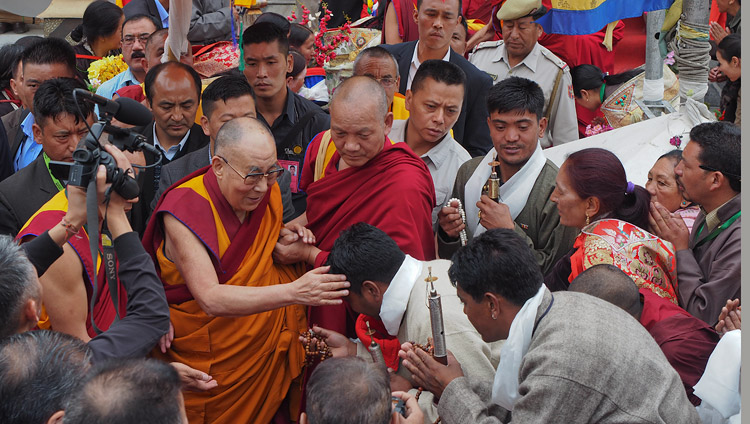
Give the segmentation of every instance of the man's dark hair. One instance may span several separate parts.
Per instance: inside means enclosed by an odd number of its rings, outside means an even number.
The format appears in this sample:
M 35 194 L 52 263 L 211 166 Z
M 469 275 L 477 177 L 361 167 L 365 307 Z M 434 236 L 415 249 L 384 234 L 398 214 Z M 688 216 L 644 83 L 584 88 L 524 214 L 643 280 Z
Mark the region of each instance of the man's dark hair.
M 361 222 L 351 226 L 340 233 L 333 246 L 328 257 L 327 264 L 331 266 L 330 274 L 343 274 L 351 284 L 350 290 L 360 295 L 363 282 L 369 280 L 389 284 L 404 261 L 405 255 L 391 237 L 377 227 Z
M 398 62 L 394 55 L 389 51 L 383 47 L 378 45 L 366 48 L 359 53 L 356 58 L 353 65 L 353 75 L 360 75 L 362 74 L 358 71 L 361 61 L 365 60 L 369 58 L 378 59 L 385 59 L 387 58 L 393 61 L 396 74 L 394 77 L 398 77 Z
M 181 424 L 181 411 L 179 400 L 181 385 L 178 375 L 174 368 L 167 363 L 154 359 L 129 359 L 98 364 L 89 374 L 84 382 L 68 402 L 63 423 L 68 424 Z
M 162 72 L 171 67 L 177 67 L 182 69 L 188 73 L 192 77 L 198 99 L 200 99 L 202 86 L 200 75 L 191 67 L 180 62 L 170 61 L 169 62 L 161 63 L 151 68 L 147 73 L 144 82 L 146 96 L 149 102 L 152 102 L 154 94 L 153 92 L 155 81 Z
M 73 98 L 73 90 L 77 88 L 86 89 L 85 85 L 77 79 L 69 78 L 56 78 L 48 80 L 41 84 L 34 95 L 34 110 L 33 114 L 36 123 L 43 127 L 46 123 L 48 119 L 55 119 L 61 115 L 66 113 L 75 117 L 75 122 L 78 123 L 87 118 L 94 112 L 93 106 L 90 102 L 84 101 L 80 98 L 77 104 Z M 78 112 L 79 108 L 86 118 L 82 118 Z
M 56 412 L 65 409 L 67 401 L 78 388 L 91 363 L 91 353 L 85 344 L 79 339 L 64 333 L 48 330 L 38 330 L 17 334 L 0 341 L 0 409 L 0 422 L 7 424 L 43 424 Z
M 274 25 L 282 31 L 285 36 L 289 36 L 291 29 L 291 23 L 283 16 L 277 13 L 271 12 L 264 12 L 254 21 L 253 25 L 264 23 L 269 23 Z
M 34 281 L 36 271 L 22 250 L 18 246 L 10 236 L 0 235 L 0 283 L 0 340 L 10 336 L 16 332 L 20 325 L 20 316 L 26 300 L 32 297 L 41 300 L 41 295 L 38 284 Z
M 212 113 L 216 102 L 220 100 L 225 102 L 229 99 L 237 98 L 249 95 L 255 99 L 254 93 L 252 88 L 244 76 L 221 76 L 208 85 L 202 94 L 202 103 L 203 114 L 210 119 Z
M 22 62 L 24 67 L 30 64 L 44 65 L 49 64 L 61 64 L 65 65 L 70 69 L 71 75 L 76 75 L 76 61 L 75 52 L 68 42 L 62 39 L 52 37 L 42 39 L 34 43 L 26 48 L 21 57 Z
M 155 26 L 156 30 L 162 29 L 161 22 L 157 21 L 154 17 L 144 14 L 136 14 L 128 17 L 124 20 L 122 28 L 124 29 L 125 25 L 130 22 L 134 22 L 142 20 L 148 20 Z
M 369 364 L 359 357 L 329 358 L 316 367 L 311 376 L 306 388 L 307 400 L 306 412 L 309 424 L 386 424 L 390 422 L 392 405 L 389 378 L 384 368 L 379 367 L 375 364 Z
M 457 14 L 458 16 L 462 16 L 462 0 L 458 0 L 458 5 Z M 422 0 L 418 0 L 417 3 L 417 10 L 419 10 L 421 8 Z
M 721 172 L 727 179 L 732 190 L 741 192 L 741 128 L 731 122 L 719 121 L 699 124 L 690 130 L 690 141 L 695 142 L 701 149 L 698 159 L 702 166 Z
M 495 293 L 517 306 L 521 306 L 537 293 L 543 281 L 543 276 L 531 250 L 523 239 L 511 229 L 492 229 L 475 238 L 466 246 L 455 253 L 452 258 L 452 264 L 449 270 L 449 277 L 454 285 L 458 286 L 475 300 L 480 301 L 486 293 Z
M 5 89 L 10 87 L 10 79 L 18 76 L 15 74 L 24 48 L 15 44 L 8 44 L 0 48 L 0 89 Z
M 290 47 L 299 49 L 310 37 L 314 35 L 313 31 L 307 27 L 298 23 L 292 23 L 290 27 L 289 36 L 288 38 Z
M 428 60 L 421 63 L 413 79 L 411 87 L 412 94 L 417 92 L 423 88 L 424 81 L 428 78 L 447 85 L 461 85 L 465 87 L 466 82 L 466 78 L 465 74 L 461 68 L 454 64 L 443 60 Z
M 576 277 L 570 284 L 569 291 L 585 293 L 611 303 L 625 311 L 632 316 L 638 318 L 642 309 L 639 290 L 634 281 L 618 267 L 610 264 L 599 264 L 585 270 Z
M 505 113 L 509 112 L 522 113 L 528 112 L 534 114 L 539 121 L 543 116 L 545 100 L 543 91 L 536 82 L 522 77 L 510 77 L 501 81 L 490 88 L 487 97 L 487 105 L 489 113 Z
M 243 35 L 243 46 L 253 45 L 251 44 L 270 43 L 277 42 L 279 51 L 285 58 L 285 61 L 289 51 L 289 41 L 286 32 L 274 23 L 268 22 L 257 22 L 246 29 Z M 244 60 L 242 57 L 240 60 Z

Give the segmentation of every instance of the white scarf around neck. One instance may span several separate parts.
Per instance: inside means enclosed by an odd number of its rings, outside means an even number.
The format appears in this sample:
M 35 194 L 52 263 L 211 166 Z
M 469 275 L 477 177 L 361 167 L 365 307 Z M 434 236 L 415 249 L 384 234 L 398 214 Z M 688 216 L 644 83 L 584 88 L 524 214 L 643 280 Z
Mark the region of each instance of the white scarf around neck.
M 512 412 L 515 403 L 520 396 L 518 390 L 519 384 L 518 377 L 521 363 L 529 348 L 539 306 L 546 291 L 546 286 L 542 283 L 536 295 L 526 301 L 511 323 L 508 337 L 500 350 L 500 361 L 498 365 L 493 385 L 491 401 Z
M 538 142 L 535 151 L 523 167 L 500 187 L 499 193 L 500 201 L 508 206 L 513 220 L 518 216 L 525 206 L 531 191 L 538 177 L 546 162 L 540 142 Z M 467 227 L 474 238 L 484 232 L 486 228 L 479 224 L 479 219 L 478 215 L 479 209 L 476 204 L 481 197 L 482 189 L 492 172 L 492 167 L 488 164 L 495 160 L 496 151 L 492 148 L 481 162 L 466 184 L 465 191 L 465 204 Z

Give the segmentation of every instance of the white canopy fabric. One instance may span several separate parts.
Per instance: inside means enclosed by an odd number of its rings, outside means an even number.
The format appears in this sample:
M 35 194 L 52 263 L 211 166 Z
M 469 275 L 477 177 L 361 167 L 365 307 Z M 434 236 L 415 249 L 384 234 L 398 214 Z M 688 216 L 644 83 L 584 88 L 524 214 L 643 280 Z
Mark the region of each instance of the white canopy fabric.
M 549 148 L 544 151 L 546 157 L 559 167 L 570 153 L 586 148 L 597 147 L 606 149 L 614 153 L 623 164 L 628 180 L 643 187 L 647 180 L 647 174 L 659 156 L 677 147 L 670 144 L 670 139 L 675 136 L 682 136 L 682 142 L 680 148 L 683 149 L 689 140 L 689 133 L 693 126 L 702 123 L 716 120 L 704 105 L 689 98 L 687 102 L 680 112 L 666 115 L 629 125 L 593 136 Z

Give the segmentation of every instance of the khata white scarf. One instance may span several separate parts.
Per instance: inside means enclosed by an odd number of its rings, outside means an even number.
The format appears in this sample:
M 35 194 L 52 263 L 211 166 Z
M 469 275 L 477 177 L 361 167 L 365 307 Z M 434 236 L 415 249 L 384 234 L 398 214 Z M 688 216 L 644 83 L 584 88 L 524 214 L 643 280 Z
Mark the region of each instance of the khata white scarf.
M 512 217 L 514 221 L 525 206 L 531 191 L 538 177 L 546 162 L 540 142 L 538 142 L 535 151 L 524 166 L 501 186 L 499 192 L 501 202 L 508 205 Z M 487 229 L 479 224 L 478 209 L 476 205 L 481 196 L 483 187 L 491 175 L 492 169 L 488 164 L 495 160 L 496 150 L 491 148 L 467 182 L 465 190 L 465 207 L 467 223 L 467 227 L 475 238 Z
M 515 403 L 520 396 L 518 392 L 519 383 L 518 379 L 521 361 L 528 351 L 538 309 L 547 290 L 545 284 L 542 284 L 536 295 L 528 299 L 512 321 L 508 337 L 500 350 L 500 360 L 495 376 L 492 393 L 492 402 L 501 406 L 511 412 Z

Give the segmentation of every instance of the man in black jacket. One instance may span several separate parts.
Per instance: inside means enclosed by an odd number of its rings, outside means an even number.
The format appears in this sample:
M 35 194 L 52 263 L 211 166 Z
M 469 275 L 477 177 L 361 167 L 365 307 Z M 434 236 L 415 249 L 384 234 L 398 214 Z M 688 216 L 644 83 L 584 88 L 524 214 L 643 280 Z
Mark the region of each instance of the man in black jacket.
M 330 128 L 330 117 L 318 106 L 287 88 L 286 83 L 286 74 L 292 70 L 293 61 L 289 51 L 289 44 L 287 36 L 283 29 L 270 22 L 260 22 L 249 27 L 243 34 L 243 50 L 245 65 L 244 74 L 255 93 L 257 118 L 268 125 L 275 139 L 277 155 L 280 165 L 287 170 L 296 169 L 298 175 L 291 178 L 292 199 L 296 217 L 306 211 L 306 194 L 300 190 L 298 176 L 302 174 L 302 166 L 308 144 L 315 135 Z
M 142 235 L 150 215 L 151 203 L 159 188 L 163 166 L 188 154 L 204 147 L 209 144 L 209 137 L 205 135 L 200 125 L 195 123 L 195 119 L 201 95 L 201 78 L 194 69 L 179 62 L 166 62 L 149 69 L 144 84 L 146 97 L 155 120 L 142 129 L 142 134 L 146 136 L 148 143 L 156 147 L 161 153 L 161 162 L 157 164 L 158 156 L 144 150 L 145 164 L 154 166 L 142 171 L 138 177 L 142 187 L 139 202 L 133 209 L 132 220 L 134 230 Z
M 455 27 L 460 24 L 461 0 L 419 0 L 414 16 L 419 28 L 419 40 L 392 45 L 383 46 L 395 56 L 399 65 L 400 83 L 399 92 L 405 95 L 420 64 L 429 59 L 444 60 L 456 64 L 465 72 L 467 81 L 461 114 L 453 128 L 453 137 L 473 156 L 483 156 L 493 147 L 487 124 L 486 93 L 492 85 L 492 80 L 487 74 L 481 71 L 461 56 L 450 49 L 450 42 Z
M 72 95 L 74 88 L 86 88 L 79 80 L 68 78 L 56 78 L 42 83 L 34 97 L 34 108 L 32 129 L 35 141 L 42 146 L 42 153 L 28 165 L 0 183 L 0 234 L 15 236 L 30 217 L 63 188 L 63 183 L 53 176 L 48 165 L 50 160 L 55 161 L 73 162 L 72 155 L 80 140 L 88 134 L 87 124 L 92 125 L 94 120 L 93 107 L 89 102 L 80 102 L 77 107 Z M 81 118 L 78 113 L 79 107 L 86 119 Z

